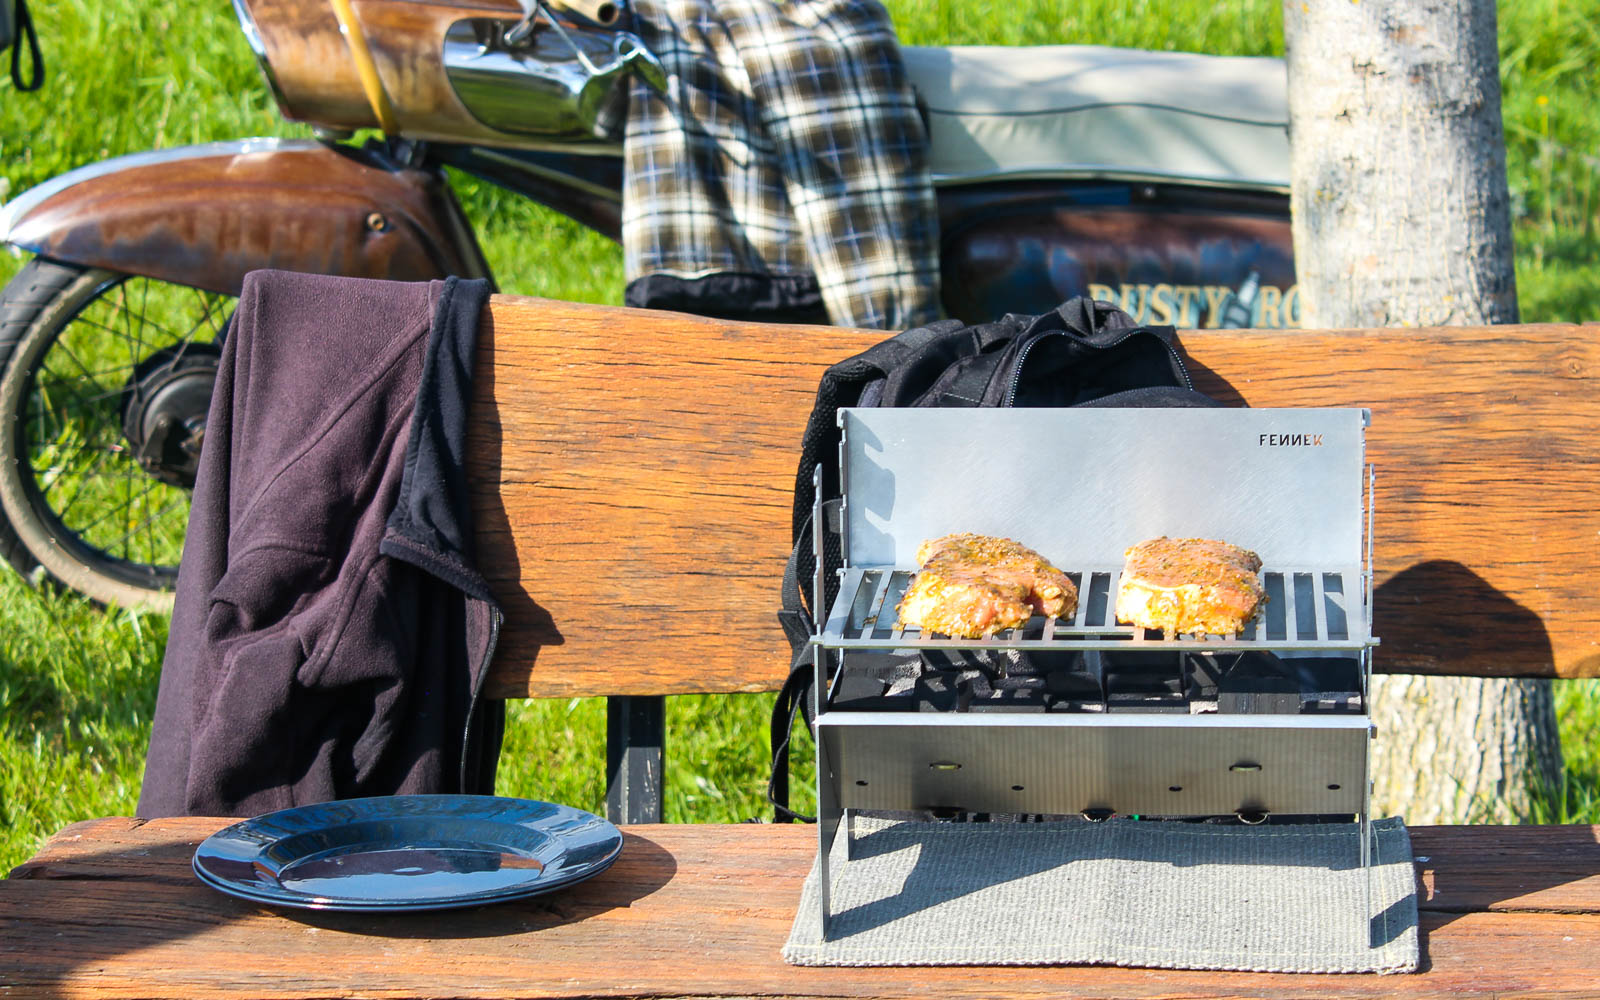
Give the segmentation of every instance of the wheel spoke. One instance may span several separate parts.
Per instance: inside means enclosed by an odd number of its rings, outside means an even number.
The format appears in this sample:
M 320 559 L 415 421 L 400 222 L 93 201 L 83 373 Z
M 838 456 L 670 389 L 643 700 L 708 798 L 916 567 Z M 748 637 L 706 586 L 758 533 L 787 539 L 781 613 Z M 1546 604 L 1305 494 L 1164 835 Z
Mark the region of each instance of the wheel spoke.
M 56 511 L 56 515 L 65 525 L 65 517 L 85 493 L 85 484 L 93 481 L 113 451 L 108 449 L 97 454 L 88 470 L 80 476 L 74 477 L 72 484 L 75 488 L 68 498 L 67 502 Z M 49 485 L 51 489 L 62 483 L 61 477 L 57 477 Z
M 25 413 L 26 417 L 37 424 L 40 430 L 28 443 L 32 452 L 62 447 L 75 442 L 80 450 L 86 446 L 94 447 L 94 441 L 106 442 L 109 437 L 113 441 L 121 437 L 120 414 L 113 401 L 120 393 L 110 392 L 89 397 L 75 387 L 64 382 L 38 386 Z
M 122 394 L 123 390 L 121 386 L 114 388 L 106 389 L 94 395 L 86 395 L 77 392 L 73 392 L 73 398 L 87 404 L 91 404 L 115 398 Z M 63 380 L 57 385 L 66 386 L 71 384 Z
M 71 379 L 82 382 L 92 382 L 98 384 L 100 380 L 108 376 L 117 376 L 120 372 L 125 380 L 128 369 L 126 365 L 118 364 L 113 367 L 105 368 L 92 371 L 83 370 L 82 377 L 68 373 L 60 372 L 51 367 L 43 369 L 63 380 Z
M 131 329 L 133 314 L 126 304 L 126 296 L 123 294 L 121 304 L 116 304 L 106 301 L 106 306 L 116 312 L 121 312 L 128 320 L 130 324 L 130 330 L 122 335 L 132 344 L 141 347 L 145 344 L 142 334 L 134 334 Z M 141 313 L 138 317 L 141 327 L 148 325 L 163 334 L 171 340 L 179 339 L 175 333 Z M 135 368 L 139 359 L 135 358 L 134 364 Z M 146 282 L 148 288 L 148 279 L 140 279 Z M 119 285 L 119 289 L 125 286 Z
M 61 539 L 57 550 L 115 589 L 109 600 L 123 600 L 130 586 L 137 592 L 173 578 L 187 520 L 188 491 L 152 477 L 125 440 L 124 420 L 154 426 L 155 418 L 178 420 L 173 433 L 181 435 L 183 422 L 195 419 L 192 392 L 162 393 L 158 400 L 135 399 L 140 381 L 157 360 L 188 358 L 190 347 L 221 336 L 233 297 L 142 277 L 102 280 L 103 274 L 76 272 L 71 279 L 61 279 L 59 265 L 35 263 L 56 282 L 59 320 L 50 326 L 29 326 L 16 350 L 29 352 L 24 384 L 14 396 L 22 450 L 10 475 L 20 475 L 38 535 Z M 172 373 L 186 379 L 187 360 Z M 81 584 L 87 593 L 97 584 Z
M 67 356 L 84 376 L 86 380 L 95 381 L 95 376 L 78 356 L 71 346 L 59 340 L 54 346 Z M 48 366 L 48 361 L 42 358 L 40 366 L 41 370 L 46 370 Z M 123 366 L 118 366 L 118 369 L 110 370 L 120 370 Z M 45 355 L 48 360 L 49 355 Z
M 202 325 L 208 325 L 211 329 L 214 339 L 219 330 L 217 325 L 212 319 L 213 311 L 217 303 L 215 297 L 208 294 L 199 289 L 191 289 L 200 302 L 203 313 L 186 334 L 183 342 L 184 347 L 193 342 L 193 337 Z
M 136 347 L 134 339 L 125 332 L 107 324 L 80 315 L 74 322 L 94 327 L 130 345 L 130 352 Z M 126 364 L 121 367 L 128 367 Z
M 124 541 L 150 528 L 169 514 L 185 507 L 187 503 L 187 497 L 169 502 L 160 509 L 151 514 L 147 514 L 142 521 L 132 527 L 124 537 Z M 160 540 L 153 531 L 147 531 L 150 540 L 149 551 L 153 558 Z M 146 490 L 141 497 L 143 509 L 149 511 L 148 499 L 154 490 Z
M 141 297 L 139 318 L 140 324 L 140 341 L 141 355 L 148 358 L 148 353 L 143 350 L 145 346 L 144 339 L 144 329 L 148 312 L 148 302 L 150 282 L 147 278 L 141 281 Z
M 120 307 L 118 311 L 123 322 L 125 329 L 122 335 L 124 343 L 128 346 L 128 361 L 130 368 L 136 368 L 138 363 L 137 350 L 138 346 L 132 333 L 131 324 L 131 313 L 127 306 L 127 298 L 126 281 L 117 286 L 117 296 Z
M 130 498 L 110 506 L 96 517 L 77 528 L 76 532 L 81 536 L 85 535 L 104 524 L 108 519 L 120 514 L 127 510 L 132 502 Z M 131 482 L 130 469 L 124 469 L 123 480 Z
M 120 385 L 108 388 L 103 387 L 97 379 L 82 379 L 61 375 L 48 368 L 41 366 L 41 372 L 56 375 L 56 379 L 49 384 L 53 387 L 69 390 L 74 404 L 81 403 L 86 406 L 119 396 L 124 388 Z M 92 395 L 85 393 L 81 388 L 86 385 L 99 391 Z

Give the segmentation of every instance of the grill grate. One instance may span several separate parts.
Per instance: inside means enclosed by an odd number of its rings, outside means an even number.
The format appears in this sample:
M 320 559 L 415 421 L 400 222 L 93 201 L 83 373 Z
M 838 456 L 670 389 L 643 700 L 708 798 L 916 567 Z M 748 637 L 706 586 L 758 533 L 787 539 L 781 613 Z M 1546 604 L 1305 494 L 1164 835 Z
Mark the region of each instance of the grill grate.
M 1152 649 L 1193 650 L 1259 649 L 1319 651 L 1359 650 L 1375 645 L 1362 602 L 1366 584 L 1359 569 L 1279 568 L 1264 570 L 1261 580 L 1268 598 L 1263 614 L 1235 637 L 1186 634 L 1173 637 L 1115 622 L 1114 608 L 1121 567 L 1085 569 L 1067 574 L 1079 589 L 1079 604 L 1072 619 L 1037 616 L 1021 628 L 1002 631 L 980 639 L 955 638 L 897 626 L 897 607 L 916 571 L 903 569 L 855 567 L 843 571 L 837 599 L 816 643 L 829 648 L 882 650 L 920 648 L 1102 650 Z

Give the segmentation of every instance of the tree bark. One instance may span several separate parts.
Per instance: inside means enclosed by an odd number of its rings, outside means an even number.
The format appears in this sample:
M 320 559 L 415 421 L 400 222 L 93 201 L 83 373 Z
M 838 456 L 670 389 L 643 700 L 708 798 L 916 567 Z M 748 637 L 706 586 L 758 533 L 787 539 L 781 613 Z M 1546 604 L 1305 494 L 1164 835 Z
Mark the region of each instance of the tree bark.
M 1498 69 L 1496 10 L 1493 0 L 1285 0 L 1284 23 L 1289 86 L 1293 238 L 1303 326 L 1324 328 L 1513 323 L 1518 319 Z M 1374 812 L 1404 815 L 1411 822 L 1512 821 L 1529 817 L 1536 794 L 1560 781 L 1561 753 L 1548 680 L 1406 677 L 1374 678 Z

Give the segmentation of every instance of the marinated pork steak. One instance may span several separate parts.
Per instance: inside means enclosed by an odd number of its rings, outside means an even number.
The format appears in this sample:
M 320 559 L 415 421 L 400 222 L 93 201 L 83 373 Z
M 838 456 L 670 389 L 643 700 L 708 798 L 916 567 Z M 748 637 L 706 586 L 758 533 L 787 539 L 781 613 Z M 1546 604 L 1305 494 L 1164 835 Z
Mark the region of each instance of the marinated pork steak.
M 1227 636 L 1240 632 L 1265 604 L 1265 594 L 1257 577 L 1262 564 L 1257 554 L 1225 542 L 1198 538 L 1173 539 L 1165 536 L 1143 542 L 1126 550 L 1126 561 L 1117 593 L 1115 609 L 1117 620 L 1146 628 L 1162 630 L 1166 634 L 1199 633 Z
M 921 567 L 898 606 L 899 627 L 917 626 L 925 631 L 972 639 L 1025 624 L 1033 615 L 1070 616 L 1076 612 L 1078 591 L 1070 579 L 1036 552 L 1010 539 L 961 532 L 923 542 L 916 555 Z

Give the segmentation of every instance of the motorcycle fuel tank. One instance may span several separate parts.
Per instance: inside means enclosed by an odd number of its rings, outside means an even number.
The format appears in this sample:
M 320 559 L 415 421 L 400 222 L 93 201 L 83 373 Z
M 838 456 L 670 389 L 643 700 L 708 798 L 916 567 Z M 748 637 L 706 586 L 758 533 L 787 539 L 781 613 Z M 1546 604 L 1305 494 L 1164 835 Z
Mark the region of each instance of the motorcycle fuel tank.
M 608 81 L 591 78 L 575 58 L 568 41 L 584 47 L 586 58 L 597 67 L 627 61 L 627 33 L 589 29 L 568 21 L 564 37 L 541 19 L 539 30 L 513 52 L 503 43 L 504 34 L 517 25 L 524 15 L 516 0 L 348 0 L 349 26 L 344 26 L 329 0 L 234 0 L 239 19 L 285 117 L 338 131 L 382 126 L 390 133 L 433 142 L 526 148 L 613 148 L 595 140 L 585 121 L 608 93 Z M 361 56 L 356 55 L 351 32 L 360 35 Z M 363 64 L 371 75 L 363 82 Z

